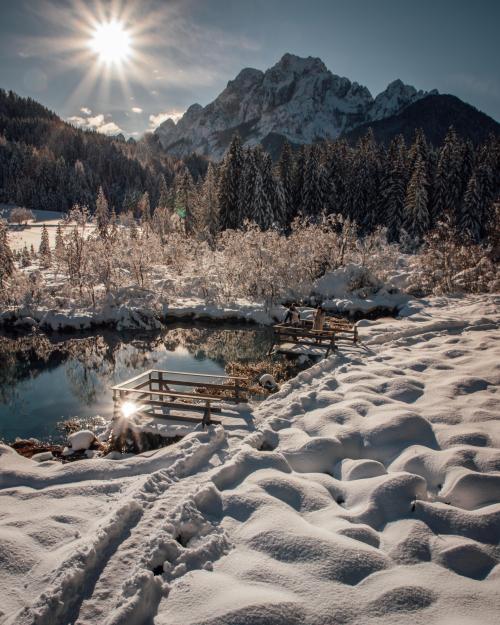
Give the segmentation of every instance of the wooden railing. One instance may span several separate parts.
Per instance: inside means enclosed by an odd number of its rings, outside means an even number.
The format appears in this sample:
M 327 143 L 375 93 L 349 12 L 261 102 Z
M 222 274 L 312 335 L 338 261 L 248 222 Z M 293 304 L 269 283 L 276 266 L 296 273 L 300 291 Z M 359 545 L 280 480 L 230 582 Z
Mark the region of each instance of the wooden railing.
M 233 376 L 189 373 L 174 371 L 150 369 L 120 384 L 113 387 L 114 416 L 118 417 L 129 411 L 140 416 L 146 416 L 199 423 L 199 418 L 183 414 L 172 414 L 172 409 L 176 412 L 202 412 L 202 425 L 214 423 L 211 418 L 212 413 L 221 414 L 223 409 L 215 403 L 219 401 L 230 402 L 248 401 L 248 378 Z

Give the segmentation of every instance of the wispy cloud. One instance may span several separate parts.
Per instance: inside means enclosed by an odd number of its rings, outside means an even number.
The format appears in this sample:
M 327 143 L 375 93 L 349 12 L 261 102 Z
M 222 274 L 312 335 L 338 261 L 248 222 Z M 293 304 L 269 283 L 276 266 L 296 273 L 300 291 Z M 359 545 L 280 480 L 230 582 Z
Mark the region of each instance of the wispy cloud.
M 109 118 L 109 114 L 107 120 L 104 114 L 98 114 L 94 116 L 91 116 L 85 112 L 83 108 L 81 110 L 85 116 L 72 116 L 67 119 L 68 122 L 80 128 L 88 130 L 94 130 L 102 134 L 108 135 L 112 136 L 122 132 L 122 129 L 113 121 Z M 86 111 L 90 111 L 90 109 L 85 109 Z
M 86 107 L 81 107 L 80 110 L 84 115 L 89 116 L 92 114 L 92 110 Z
M 183 115 L 184 111 L 174 110 L 169 110 L 167 111 L 158 113 L 157 115 L 150 115 L 149 118 L 150 126 L 150 130 L 155 130 L 159 126 L 165 121 L 170 118 L 176 123 Z
M 143 109 L 139 107 L 132 107 L 131 111 L 134 113 L 139 114 L 143 112 Z

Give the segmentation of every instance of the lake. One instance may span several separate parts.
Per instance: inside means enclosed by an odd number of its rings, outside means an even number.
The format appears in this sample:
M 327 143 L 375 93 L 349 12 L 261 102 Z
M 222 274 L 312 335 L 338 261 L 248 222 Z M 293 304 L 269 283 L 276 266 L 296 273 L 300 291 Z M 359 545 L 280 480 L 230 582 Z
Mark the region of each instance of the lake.
M 13 441 L 17 437 L 59 441 L 64 437 L 56 426 L 60 421 L 76 417 L 111 416 L 113 408 L 111 387 L 149 368 L 155 368 L 197 373 L 224 374 L 225 363 L 259 360 L 265 357 L 271 342 L 270 329 L 253 326 L 221 326 L 196 324 L 171 326 L 158 333 L 127 333 L 112 331 L 65 335 L 0 335 L 0 440 Z

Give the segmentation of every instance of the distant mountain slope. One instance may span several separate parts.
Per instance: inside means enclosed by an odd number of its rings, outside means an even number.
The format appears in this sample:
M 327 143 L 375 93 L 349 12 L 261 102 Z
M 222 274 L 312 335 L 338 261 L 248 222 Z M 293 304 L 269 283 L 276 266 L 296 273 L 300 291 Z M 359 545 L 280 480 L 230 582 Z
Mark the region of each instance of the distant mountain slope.
M 413 141 L 416 128 L 422 128 L 429 141 L 435 145 L 440 145 L 443 141 L 449 127 L 453 125 L 459 135 L 476 143 L 484 142 L 490 133 L 500 135 L 500 124 L 490 117 L 456 97 L 451 95 L 429 95 L 405 107 L 400 113 L 380 120 L 372 121 L 360 125 L 343 135 L 352 143 L 366 134 L 367 130 L 371 127 L 378 142 L 387 143 L 398 134 L 402 134 L 407 142 Z
M 282 144 L 285 139 L 294 144 L 307 144 L 326 139 L 333 139 L 365 122 L 382 119 L 395 114 L 428 94 L 396 80 L 374 99 L 367 88 L 330 72 L 319 58 L 303 58 L 286 53 L 279 62 L 265 72 L 250 68 L 243 69 L 234 80 L 228 82 L 226 89 L 212 102 L 204 107 L 194 103 L 177 123 L 169 118 L 155 131 L 164 149 L 171 154 L 182 158 L 193 151 L 217 160 L 222 157 L 233 134 L 238 131 L 244 143 L 250 146 L 261 143 L 269 149 Z

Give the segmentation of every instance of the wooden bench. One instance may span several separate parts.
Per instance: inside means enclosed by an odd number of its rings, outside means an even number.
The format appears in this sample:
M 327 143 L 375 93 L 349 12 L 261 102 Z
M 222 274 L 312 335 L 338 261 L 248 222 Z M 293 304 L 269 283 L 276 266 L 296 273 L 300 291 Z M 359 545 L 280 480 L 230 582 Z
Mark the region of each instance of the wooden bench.
M 282 341 L 290 342 L 296 344 L 319 346 L 324 346 L 325 341 L 327 346 L 326 357 L 330 352 L 335 346 L 335 331 L 326 329 L 319 331 L 308 327 L 298 326 L 294 326 L 283 324 L 278 324 L 273 326 L 274 335 L 273 342 L 269 351 L 270 354 L 275 344 L 281 344 Z

